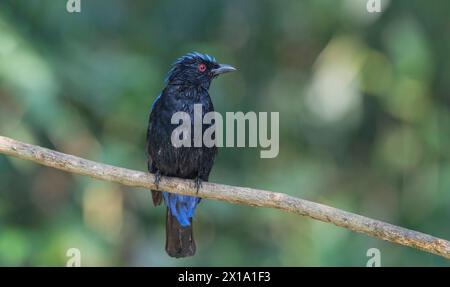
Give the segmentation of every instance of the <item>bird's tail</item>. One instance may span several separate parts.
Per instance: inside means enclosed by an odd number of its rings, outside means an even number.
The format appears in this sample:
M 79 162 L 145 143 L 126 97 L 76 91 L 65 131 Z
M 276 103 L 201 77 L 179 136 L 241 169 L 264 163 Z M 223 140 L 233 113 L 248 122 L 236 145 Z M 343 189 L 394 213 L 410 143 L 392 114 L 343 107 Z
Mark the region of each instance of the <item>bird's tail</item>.
M 196 245 L 193 236 L 193 232 L 192 219 L 190 219 L 190 225 L 186 226 L 181 226 L 176 217 L 172 215 L 169 208 L 167 208 L 166 217 L 166 251 L 169 256 L 178 258 L 183 257 L 194 256 L 196 249 Z

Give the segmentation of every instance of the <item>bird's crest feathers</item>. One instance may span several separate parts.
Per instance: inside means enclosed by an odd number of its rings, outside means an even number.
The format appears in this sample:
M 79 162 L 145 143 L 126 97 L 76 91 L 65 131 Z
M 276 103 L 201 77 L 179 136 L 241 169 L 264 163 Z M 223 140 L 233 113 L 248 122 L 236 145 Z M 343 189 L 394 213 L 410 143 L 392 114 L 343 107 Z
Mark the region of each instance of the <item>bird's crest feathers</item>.
M 213 57 L 207 54 L 203 54 L 198 52 L 191 52 L 178 58 L 172 65 L 165 79 L 166 84 L 172 79 L 174 75 L 180 67 L 181 66 L 185 64 L 189 64 L 193 62 L 199 61 L 204 62 L 216 63 L 216 59 Z

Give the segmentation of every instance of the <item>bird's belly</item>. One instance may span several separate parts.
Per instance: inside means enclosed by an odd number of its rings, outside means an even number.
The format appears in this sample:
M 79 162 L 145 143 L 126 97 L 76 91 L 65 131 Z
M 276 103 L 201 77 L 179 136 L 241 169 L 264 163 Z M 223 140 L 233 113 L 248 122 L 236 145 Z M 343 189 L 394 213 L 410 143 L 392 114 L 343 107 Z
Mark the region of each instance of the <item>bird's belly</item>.
M 209 148 L 204 146 L 200 147 L 174 147 L 171 140 L 172 134 L 177 125 L 170 124 L 173 112 L 168 113 L 161 113 L 159 117 L 154 120 L 149 131 L 149 153 L 152 160 L 162 175 L 171 176 L 194 179 L 199 176 L 207 177 L 212 166 L 216 152 L 216 147 Z M 178 109 L 188 113 L 191 119 L 194 119 L 193 108 L 193 104 L 183 105 L 183 109 Z M 194 129 L 194 124 L 191 122 L 191 144 L 193 144 Z M 203 133 L 210 125 L 203 124 Z M 213 111 L 212 106 L 204 110 L 205 112 Z
M 198 174 L 201 168 L 202 164 L 203 152 L 202 148 L 186 147 L 181 147 L 177 148 L 172 146 L 167 146 L 159 147 L 154 156 L 152 156 L 156 166 L 163 175 L 180 177 L 185 178 L 195 178 Z

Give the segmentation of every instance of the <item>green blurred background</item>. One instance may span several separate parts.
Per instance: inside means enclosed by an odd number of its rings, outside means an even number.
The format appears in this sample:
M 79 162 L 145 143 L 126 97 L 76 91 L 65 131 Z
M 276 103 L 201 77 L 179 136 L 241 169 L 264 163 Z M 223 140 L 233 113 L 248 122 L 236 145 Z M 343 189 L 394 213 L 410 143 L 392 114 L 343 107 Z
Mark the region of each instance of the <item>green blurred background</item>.
M 210 177 L 213 182 L 272 190 L 315 201 L 449 239 L 450 202 L 450 117 L 449 110 L 450 38 L 449 1 L 399 0 L 383 2 L 383 13 L 368 14 L 365 0 L 239 1 L 168 1 L 82 0 L 82 13 L 67 14 L 65 0 L 2 0 L 0 4 L 0 134 L 105 163 L 146 171 L 145 138 L 149 108 L 163 86 L 163 80 L 170 65 L 177 57 L 194 50 L 214 55 L 219 61 L 237 66 L 240 71 L 214 81 L 210 91 L 217 111 L 257 111 L 280 112 L 280 153 L 276 159 L 260 159 L 258 148 L 222 148 Z M 67 260 L 66 251 L 73 247 L 80 249 L 83 266 L 248 266 L 366 266 L 368 248 L 380 248 L 382 266 L 449 266 L 449 261 L 426 253 L 381 241 L 324 223 L 278 211 L 204 200 L 198 210 L 195 227 L 198 252 L 194 258 L 175 260 L 164 253 L 164 208 L 152 208 L 150 192 L 73 175 L 0 155 L 0 266 L 64 266 Z

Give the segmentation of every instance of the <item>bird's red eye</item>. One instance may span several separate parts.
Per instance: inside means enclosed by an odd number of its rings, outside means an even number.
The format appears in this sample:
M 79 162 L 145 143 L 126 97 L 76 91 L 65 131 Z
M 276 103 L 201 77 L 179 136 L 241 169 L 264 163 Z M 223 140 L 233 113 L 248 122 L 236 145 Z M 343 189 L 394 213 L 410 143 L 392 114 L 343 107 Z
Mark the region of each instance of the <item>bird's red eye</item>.
M 206 69 L 206 65 L 204 64 L 200 64 L 198 65 L 198 69 L 200 72 L 204 72 Z

